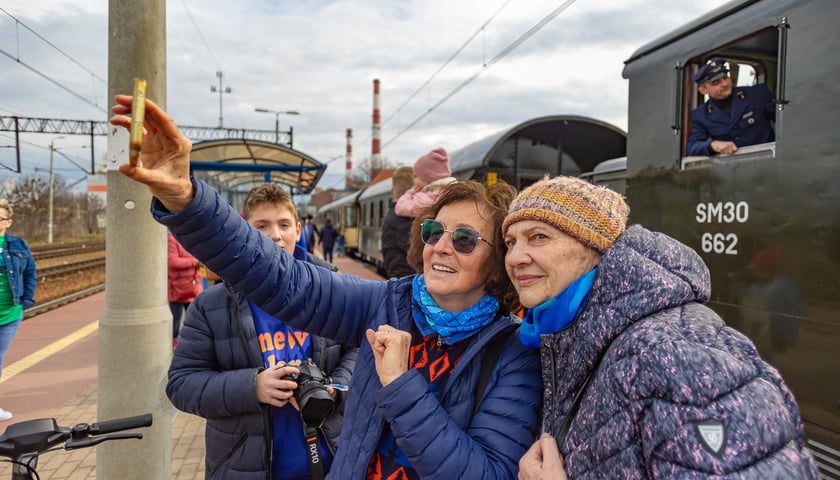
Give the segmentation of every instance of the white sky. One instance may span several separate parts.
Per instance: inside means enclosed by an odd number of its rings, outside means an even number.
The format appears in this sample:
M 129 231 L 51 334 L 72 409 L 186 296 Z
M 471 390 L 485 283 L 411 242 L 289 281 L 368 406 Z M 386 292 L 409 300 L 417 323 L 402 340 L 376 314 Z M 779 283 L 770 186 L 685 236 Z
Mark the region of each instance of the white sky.
M 233 90 L 222 98 L 224 127 L 274 130 L 274 115 L 254 112 L 255 107 L 300 111 L 302 116 L 280 116 L 281 131 L 294 125 L 296 148 L 323 162 L 333 159 L 319 187 L 342 187 L 346 128 L 354 129 L 354 164 L 370 156 L 373 78 L 381 80 L 382 156 L 393 164 L 410 164 L 421 155 L 440 145 L 452 151 L 496 132 L 535 117 L 559 114 L 586 115 L 627 129 L 627 81 L 621 77 L 623 63 L 636 49 L 724 3 L 720 0 L 697 2 L 672 0 L 264 0 L 168 0 L 167 5 L 167 100 L 169 113 L 182 125 L 216 127 L 219 119 L 219 94 L 209 90 L 218 84 L 216 70 L 224 71 L 224 86 Z M 0 6 L 23 24 L 0 11 L 0 115 L 104 121 L 109 117 L 111 99 L 107 98 L 107 68 L 108 2 L 104 0 L 0 0 Z M 21 159 L 24 175 L 47 175 L 51 135 L 26 135 Z M 482 72 L 482 66 L 567 2 L 569 6 L 530 38 Z M 83 167 L 90 166 L 89 151 L 79 148 L 87 139 L 67 136 L 54 144 Z M 0 179 L 16 176 L 6 169 L 15 167 L 12 133 L 0 131 Z M 70 183 L 84 178 L 84 172 L 65 158 L 56 157 L 56 172 Z M 485 28 L 409 102 L 396 111 L 492 16 Z M 398 137 L 399 133 L 472 76 L 482 74 Z M 105 137 L 96 139 L 97 163 L 105 151 Z

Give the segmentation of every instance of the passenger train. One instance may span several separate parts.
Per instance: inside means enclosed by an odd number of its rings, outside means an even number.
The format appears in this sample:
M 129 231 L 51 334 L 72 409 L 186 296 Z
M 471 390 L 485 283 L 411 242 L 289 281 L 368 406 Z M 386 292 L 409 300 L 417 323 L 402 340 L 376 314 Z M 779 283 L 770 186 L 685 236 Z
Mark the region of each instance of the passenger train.
M 729 3 L 637 49 L 625 63 L 623 75 L 629 81 L 628 132 L 591 118 L 557 115 L 533 119 L 451 152 L 453 176 L 484 181 L 498 177 L 520 189 L 545 175 L 578 175 L 623 193 L 631 208 L 631 221 L 670 235 L 699 251 L 712 272 L 712 296 L 709 305 L 755 342 L 763 357 L 780 370 L 796 397 L 804 417 L 808 442 L 826 479 L 840 479 L 840 133 L 840 28 L 840 2 L 833 0 L 737 0 Z M 697 157 L 685 155 L 691 110 L 704 102 L 693 82 L 693 75 L 708 59 L 724 57 L 736 86 L 766 83 L 776 98 L 775 142 L 743 148 L 731 156 Z M 381 264 L 379 241 L 382 219 L 390 205 L 390 181 L 383 181 L 323 207 L 318 215 L 341 219 L 350 251 L 375 264 Z

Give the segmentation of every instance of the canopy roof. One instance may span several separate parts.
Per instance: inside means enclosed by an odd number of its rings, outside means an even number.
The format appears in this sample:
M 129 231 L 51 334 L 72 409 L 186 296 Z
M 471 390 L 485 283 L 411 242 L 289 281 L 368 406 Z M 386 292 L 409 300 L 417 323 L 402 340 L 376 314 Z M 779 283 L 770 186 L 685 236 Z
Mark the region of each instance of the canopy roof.
M 277 183 L 289 186 L 292 194 L 302 194 L 311 193 L 327 166 L 304 153 L 293 149 L 285 145 L 251 139 L 231 138 L 227 139 L 204 141 L 193 144 L 191 156 L 191 168 L 195 176 L 204 180 L 217 188 L 232 190 L 247 189 L 256 184 L 265 183 Z
M 591 171 L 602 161 L 626 155 L 626 133 L 617 127 L 602 121 L 587 117 L 574 115 L 552 115 L 531 119 L 476 141 L 449 154 L 453 177 L 479 179 L 488 172 L 494 172 L 510 184 L 520 188 L 544 176 L 569 175 L 575 176 Z

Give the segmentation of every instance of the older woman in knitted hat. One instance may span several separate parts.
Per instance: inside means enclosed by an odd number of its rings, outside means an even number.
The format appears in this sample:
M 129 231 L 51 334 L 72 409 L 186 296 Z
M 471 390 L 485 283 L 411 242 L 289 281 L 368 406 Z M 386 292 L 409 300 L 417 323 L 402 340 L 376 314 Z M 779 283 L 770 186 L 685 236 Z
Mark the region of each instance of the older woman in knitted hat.
M 507 247 L 506 268 L 527 311 L 520 333 L 524 345 L 540 349 L 543 374 L 543 437 L 537 441 L 521 460 L 519 479 L 578 478 L 705 478 L 712 476 L 765 479 L 774 478 L 818 478 L 816 467 L 805 445 L 801 416 L 792 394 L 776 370 L 762 360 L 748 339 L 726 325 L 716 313 L 704 305 L 710 294 L 709 270 L 695 251 L 667 236 L 636 225 L 625 229 L 629 208 L 619 194 L 572 177 L 559 177 L 538 182 L 520 193 L 512 203 L 502 228 Z

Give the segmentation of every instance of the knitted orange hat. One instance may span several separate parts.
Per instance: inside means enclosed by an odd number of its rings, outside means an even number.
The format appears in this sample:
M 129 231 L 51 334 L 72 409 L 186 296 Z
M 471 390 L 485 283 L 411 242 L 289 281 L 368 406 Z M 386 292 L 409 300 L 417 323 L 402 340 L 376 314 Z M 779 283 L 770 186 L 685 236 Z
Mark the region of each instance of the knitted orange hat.
M 504 235 L 513 223 L 524 220 L 533 220 L 546 223 L 560 230 L 602 254 L 613 245 L 625 228 L 630 209 L 621 195 L 614 191 L 604 187 L 597 186 L 575 177 L 559 176 L 554 178 L 541 180 L 520 192 L 510 205 L 508 214 L 503 223 L 502 230 Z

